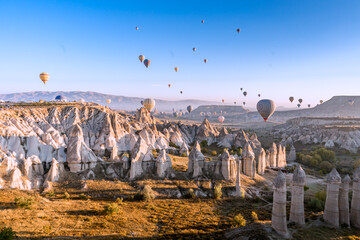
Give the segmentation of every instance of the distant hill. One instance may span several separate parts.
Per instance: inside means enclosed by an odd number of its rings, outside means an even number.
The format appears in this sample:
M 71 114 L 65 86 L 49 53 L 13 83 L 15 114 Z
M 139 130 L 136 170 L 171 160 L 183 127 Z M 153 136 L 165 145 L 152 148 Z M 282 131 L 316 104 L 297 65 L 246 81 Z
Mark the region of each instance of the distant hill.
M 229 114 L 241 114 L 249 112 L 249 110 L 247 110 L 243 107 L 242 106 L 226 105 L 202 105 L 197 108 L 193 110 L 192 115 L 195 114 L 197 115 L 202 112 L 206 113 L 209 112 L 213 113 L 215 112 L 219 114 L 221 112 L 225 112 Z
M 15 102 L 22 101 L 38 101 L 41 99 L 47 101 L 54 100 L 56 96 L 61 95 L 65 96 L 69 101 L 84 99 L 85 101 L 97 103 L 103 105 L 107 105 L 106 100 L 111 98 L 111 103 L 109 106 L 114 109 L 117 109 L 129 111 L 133 111 L 142 106 L 139 102 L 145 98 L 129 97 L 121 96 L 105 94 L 94 92 L 70 91 L 58 91 L 54 92 L 42 91 L 36 91 L 34 92 L 15 93 L 9 94 L 0 94 L 0 99 L 6 101 L 11 101 Z M 220 104 L 215 102 L 199 100 L 191 99 L 176 101 L 168 101 L 159 99 L 155 99 L 156 103 L 156 107 L 158 111 L 172 111 L 173 107 L 177 111 L 181 109 L 186 112 L 186 106 L 191 105 L 196 108 L 201 105 Z

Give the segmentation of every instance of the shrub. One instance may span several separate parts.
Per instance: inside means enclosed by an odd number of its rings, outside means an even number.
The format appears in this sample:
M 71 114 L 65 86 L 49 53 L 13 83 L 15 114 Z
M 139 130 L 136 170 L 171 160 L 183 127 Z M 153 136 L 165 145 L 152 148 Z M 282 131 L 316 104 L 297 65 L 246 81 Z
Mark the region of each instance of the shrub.
M 0 240 L 13 240 L 16 236 L 16 232 L 11 229 L 13 228 L 9 227 L 7 228 L 5 227 L 0 230 Z
M 123 205 L 124 203 L 123 202 L 123 198 L 118 198 L 115 200 L 115 204 L 116 203 L 119 205 Z
M 233 220 L 233 224 L 238 227 L 242 227 L 246 226 L 246 221 L 244 217 L 239 213 L 239 214 L 234 217 Z
M 324 206 L 323 202 L 316 198 L 312 198 L 310 202 L 309 203 L 309 207 L 315 211 L 322 211 L 324 210 Z
M 320 163 L 319 168 L 325 172 L 328 173 L 332 170 L 333 166 L 330 162 L 326 161 L 324 161 Z
M 217 152 L 215 151 L 211 151 L 211 153 L 209 153 L 213 156 L 216 156 L 217 154 Z
M 200 150 L 202 151 L 200 152 L 204 153 L 208 153 L 208 149 L 204 148 Z
M 258 221 L 258 216 L 256 212 L 252 211 L 251 214 L 251 218 L 252 216 L 253 221 Z
M 175 143 L 171 142 L 170 141 L 169 146 L 175 148 L 179 148 Z
M 65 192 L 63 196 L 63 197 L 65 200 L 69 200 L 70 198 L 70 194 L 67 192 Z
M 54 191 L 52 190 L 49 191 L 45 194 L 49 197 L 54 197 L 55 195 Z
M 183 196 L 188 199 L 193 199 L 197 198 L 197 197 L 193 189 L 191 188 L 186 192 L 187 193 Z
M 187 154 L 186 153 L 182 153 L 181 156 L 182 157 L 187 157 Z
M 118 204 L 115 203 L 111 203 L 104 207 L 103 213 L 106 215 L 111 215 L 115 214 L 119 212 L 119 209 Z
M 306 191 L 310 188 L 308 186 L 304 185 L 304 191 Z
M 324 161 L 328 161 L 334 163 L 335 161 L 335 152 L 327 149 L 325 147 L 321 147 L 317 149 L 316 152 L 321 158 Z
M 237 153 L 238 156 L 242 156 L 241 155 L 243 151 L 243 149 L 242 148 L 238 148 Z
M 31 208 L 34 203 L 34 199 L 30 197 L 27 198 L 23 197 L 19 197 L 15 198 L 15 205 L 20 208 L 28 209 L 32 209 Z
M 360 167 L 360 160 L 356 160 L 355 162 L 354 160 L 353 166 L 355 170 L 357 168 Z
M 217 199 L 221 199 L 222 195 L 222 186 L 221 184 L 217 184 L 214 188 L 214 198 Z
M 85 200 L 87 199 L 87 196 L 83 193 L 82 192 L 79 196 L 80 199 Z
M 201 141 L 200 145 L 202 148 L 208 146 L 208 144 L 206 140 L 202 140 L 204 141 Z
M 324 202 L 326 201 L 326 190 L 320 190 L 322 191 L 318 191 L 315 195 L 316 198 Z
M 149 185 L 145 185 L 143 189 L 136 194 L 135 194 L 134 198 L 135 200 L 146 201 L 150 201 L 154 199 L 155 199 L 155 194 L 151 187 Z

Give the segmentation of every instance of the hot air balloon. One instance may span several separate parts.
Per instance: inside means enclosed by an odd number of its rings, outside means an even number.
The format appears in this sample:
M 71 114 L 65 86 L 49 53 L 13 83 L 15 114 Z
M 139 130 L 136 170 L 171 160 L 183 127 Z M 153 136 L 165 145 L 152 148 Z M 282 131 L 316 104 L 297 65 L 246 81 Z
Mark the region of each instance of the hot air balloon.
M 201 23 L 204 23 L 204 20 L 201 20 Z
M 147 59 L 146 59 L 143 61 L 145 66 L 146 66 L 147 69 L 148 67 L 149 66 L 151 61 Z
M 211 112 L 207 112 L 207 115 L 210 116 L 211 116 Z
M 205 114 L 202 112 L 200 112 L 200 115 L 203 116 Z
M 143 62 L 145 58 L 145 56 L 143 55 L 139 55 L 139 57 L 138 57 L 141 62 Z
M 107 99 L 106 101 L 108 105 L 109 104 L 111 103 L 111 99 Z
M 176 119 L 178 117 L 178 113 L 177 112 L 173 112 L 173 115 Z
M 297 100 L 299 101 L 298 102 L 301 104 L 303 101 L 301 98 Z
M 212 114 L 215 116 L 218 114 L 215 112 Z
M 44 103 L 44 100 L 40 99 L 39 102 L 40 103 Z
M 183 94 L 183 91 L 180 91 L 180 94 Z
M 312 105 L 308 104 L 308 108 L 312 107 L 310 106 Z
M 246 102 L 243 102 L 243 105 L 246 105 Z
M 187 105 L 187 110 L 190 114 L 192 112 L 193 108 L 190 104 L 188 107 Z
M 348 103 L 351 107 L 354 103 L 354 100 L 348 100 Z
M 293 102 L 294 101 L 294 97 L 290 96 L 292 97 L 289 97 L 290 102 Z
M 47 82 L 49 78 L 49 74 L 44 72 L 43 71 L 40 75 L 40 79 L 42 80 L 45 85 L 46 83 Z
M 222 123 L 223 123 L 225 119 L 224 116 L 219 116 L 218 119 L 219 122 Z
M 140 102 L 142 106 L 144 103 L 144 101 L 142 100 Z
M 178 71 L 178 67 L 176 67 L 174 69 L 176 73 Z
M 196 50 L 196 48 L 193 48 L 194 53 Z
M 138 27 L 134 28 L 137 30 L 140 28 Z
M 246 98 L 247 95 L 247 92 L 245 91 L 244 90 L 243 94 Z
M 224 103 L 224 99 L 222 99 L 222 103 Z
M 178 111 L 178 115 L 180 118 L 183 114 L 181 110 L 180 111 L 179 113 Z
M 244 88 L 240 88 L 241 92 L 243 89 Z
M 257 104 L 257 109 L 260 115 L 263 117 L 264 121 L 268 121 L 267 120 L 274 112 L 276 108 L 274 101 L 267 99 L 261 99 Z
M 240 29 L 239 28 L 236 30 L 238 34 L 239 32 L 240 34 Z
M 169 89 L 171 86 L 171 84 L 168 84 Z
M 58 101 L 66 101 L 66 99 L 63 95 L 59 95 L 55 97 L 55 100 Z
M 143 103 L 143 104 L 146 110 L 147 109 L 150 113 L 152 110 L 155 106 L 155 104 L 156 104 L 154 99 L 153 99 L 148 98 L 144 100 Z
M 236 106 L 236 101 L 234 103 Z
M 320 100 L 320 104 L 324 103 L 323 102 L 323 100 Z
M 297 104 L 297 107 L 300 108 L 301 106 L 301 104 Z
M 85 100 L 81 98 L 79 101 L 81 103 L 85 103 Z

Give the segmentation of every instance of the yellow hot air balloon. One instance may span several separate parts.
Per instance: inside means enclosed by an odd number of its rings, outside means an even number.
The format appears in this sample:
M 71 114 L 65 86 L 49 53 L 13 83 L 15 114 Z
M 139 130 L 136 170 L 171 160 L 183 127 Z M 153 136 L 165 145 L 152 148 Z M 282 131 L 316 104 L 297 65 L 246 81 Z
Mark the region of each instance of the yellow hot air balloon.
M 111 103 L 111 99 L 107 99 L 106 101 L 108 105 L 109 104 Z
M 47 82 L 49 78 L 49 74 L 44 72 L 43 71 L 40 75 L 40 79 L 42 80 L 45 85 L 46 83 Z
M 176 67 L 174 69 L 176 73 L 178 71 L 178 67 Z
M 155 106 L 155 100 L 153 99 L 147 98 L 149 99 L 145 99 L 143 103 L 143 104 L 146 110 L 147 109 L 150 113 L 152 110 Z
M 145 56 L 143 55 L 139 55 L 139 59 L 142 63 L 145 59 Z

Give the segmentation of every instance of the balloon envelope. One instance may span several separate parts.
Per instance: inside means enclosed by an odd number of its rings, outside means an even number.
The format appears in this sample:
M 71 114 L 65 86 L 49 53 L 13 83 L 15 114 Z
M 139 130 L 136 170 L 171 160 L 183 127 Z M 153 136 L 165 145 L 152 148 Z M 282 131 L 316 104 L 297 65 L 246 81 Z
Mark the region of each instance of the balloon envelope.
M 149 99 L 145 99 L 143 102 L 144 107 L 150 112 L 152 111 L 152 110 L 155 106 L 155 100 L 153 99 L 147 98 Z
M 193 48 L 194 53 L 196 50 L 196 48 Z
M 144 65 L 145 65 L 147 69 L 148 67 L 149 66 L 151 61 L 147 59 L 144 60 Z
M 178 71 L 178 67 L 176 67 L 174 69 L 176 73 Z
M 145 59 L 145 56 L 144 55 L 140 55 L 139 58 L 139 59 L 142 63 Z
M 300 98 L 298 101 L 300 104 L 304 101 Z
M 351 105 L 355 104 L 354 103 L 354 100 L 348 100 L 348 104 Z
M 192 112 L 193 108 L 190 104 L 188 107 L 187 105 L 187 110 L 190 114 Z
M 222 123 L 224 122 L 225 118 L 224 116 L 219 116 L 218 119 L 219 122 Z
M 244 96 L 247 96 L 247 92 L 245 90 L 243 93 Z
M 44 72 L 43 71 L 40 75 L 40 79 L 42 80 L 45 85 L 46 83 L 47 82 L 49 78 L 49 74 Z
M 204 63 L 207 63 L 207 59 L 204 59 Z
M 290 102 L 293 102 L 294 101 L 294 97 L 290 96 L 292 97 L 289 97 Z
M 108 105 L 109 104 L 111 103 L 111 99 L 107 99 L 106 101 Z
M 264 121 L 268 121 L 267 120 L 274 112 L 276 108 L 274 101 L 267 99 L 261 99 L 257 104 L 257 109 L 260 115 L 263 117 Z

